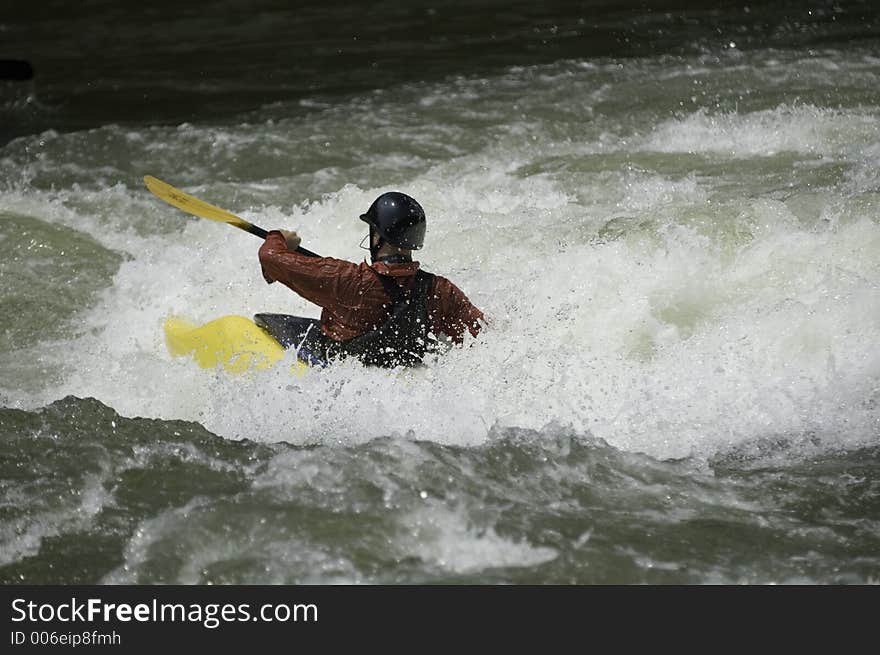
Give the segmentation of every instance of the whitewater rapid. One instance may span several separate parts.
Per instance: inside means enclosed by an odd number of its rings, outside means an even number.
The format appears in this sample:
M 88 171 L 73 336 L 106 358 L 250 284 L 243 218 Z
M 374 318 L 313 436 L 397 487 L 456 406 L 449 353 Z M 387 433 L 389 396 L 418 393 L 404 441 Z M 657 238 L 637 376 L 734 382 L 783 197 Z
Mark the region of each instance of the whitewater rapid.
M 32 409 L 69 395 L 97 398 L 125 416 L 191 420 L 226 438 L 347 446 L 390 435 L 454 445 L 482 445 L 503 429 L 568 430 L 658 458 L 705 456 L 780 435 L 837 448 L 874 443 L 880 426 L 880 193 L 880 110 L 861 89 L 877 79 L 880 61 L 866 54 L 822 52 L 813 57 L 733 51 L 721 57 L 562 63 L 512 69 L 494 78 L 456 78 L 357 95 L 335 105 L 318 100 L 267 107 L 234 124 L 131 128 L 113 125 L 69 134 L 50 132 L 15 140 L 0 151 L 5 181 L 0 212 L 50 225 L 59 241 L 22 264 L 34 267 L 45 257 L 64 259 L 64 229 L 86 234 L 96 253 L 117 253 L 118 267 L 55 336 L 43 339 L 36 328 L 28 345 L 3 357 L 2 395 L 7 406 Z M 174 314 L 202 323 L 223 315 L 275 312 L 317 317 L 318 309 L 279 285 L 266 286 L 260 275 L 255 237 L 219 224 L 188 217 L 150 197 L 140 181 L 152 174 L 266 228 L 296 228 L 305 246 L 322 254 L 359 261 L 363 224 L 356 218 L 382 190 L 401 190 L 417 198 L 429 215 L 426 248 L 418 254 L 424 268 L 451 278 L 490 319 L 491 328 L 422 371 L 386 373 L 349 362 L 296 379 L 283 366 L 239 378 L 170 357 L 163 343 L 162 320 Z M 78 296 L 77 282 L 51 275 L 32 292 Z M 833 89 L 854 91 L 823 104 Z

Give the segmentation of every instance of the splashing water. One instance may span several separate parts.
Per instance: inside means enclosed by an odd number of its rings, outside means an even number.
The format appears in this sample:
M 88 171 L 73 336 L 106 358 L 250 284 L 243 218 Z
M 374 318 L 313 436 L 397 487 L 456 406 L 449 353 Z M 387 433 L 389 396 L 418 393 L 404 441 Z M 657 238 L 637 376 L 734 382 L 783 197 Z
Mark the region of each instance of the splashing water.
M 565 61 L 437 82 L 408 83 L 331 102 L 312 100 L 270 105 L 233 124 L 101 128 L 21 137 L 0 149 L 0 220 L 4 303 L 37 298 L 42 304 L 4 314 L 1 391 L 5 435 L 28 433 L 35 441 L 74 438 L 62 424 L 81 414 L 100 456 L 89 474 L 70 477 L 79 501 L 4 520 L 6 578 L 28 574 L 28 557 L 44 557 L 47 536 L 122 533 L 108 569 L 81 566 L 84 580 L 125 581 L 859 581 L 877 571 L 877 526 L 859 514 L 877 497 L 877 448 L 880 431 L 880 108 L 866 86 L 876 85 L 880 62 L 855 48 L 844 52 L 764 52 L 619 60 Z M 377 372 L 350 361 L 294 379 L 284 365 L 238 378 L 170 357 L 163 342 L 161 322 L 174 313 L 202 323 L 222 315 L 275 312 L 317 317 L 318 308 L 260 276 L 254 237 L 162 207 L 139 184 L 142 174 L 154 174 L 266 228 L 297 228 L 309 249 L 357 260 L 363 225 L 356 218 L 379 192 L 393 188 L 414 195 L 427 210 L 429 225 L 422 266 L 452 279 L 491 320 L 486 333 L 420 371 Z M 142 512 L 119 495 L 145 493 L 130 477 L 138 471 L 165 483 L 170 447 L 188 475 L 218 484 L 215 491 L 186 490 Z M 749 468 L 755 459 L 824 502 L 840 493 L 851 505 L 808 518 L 792 509 L 801 503 L 773 490 L 771 472 Z M 118 454 L 105 426 L 124 417 L 133 446 Z M 749 567 L 728 552 L 755 551 L 750 540 L 780 543 Z M 696 556 L 670 546 L 673 529 L 704 545 Z M 179 421 L 199 423 L 211 437 L 176 437 Z M 729 543 L 712 540 L 711 525 L 738 525 Z M 209 547 L 221 525 L 231 525 L 236 539 Z M 93 397 L 102 405 L 88 411 L 73 399 Z M 5 496 L 9 503 L 32 497 L 20 489 Z M 837 471 L 834 482 L 809 467 Z M 639 534 L 660 535 L 651 547 Z

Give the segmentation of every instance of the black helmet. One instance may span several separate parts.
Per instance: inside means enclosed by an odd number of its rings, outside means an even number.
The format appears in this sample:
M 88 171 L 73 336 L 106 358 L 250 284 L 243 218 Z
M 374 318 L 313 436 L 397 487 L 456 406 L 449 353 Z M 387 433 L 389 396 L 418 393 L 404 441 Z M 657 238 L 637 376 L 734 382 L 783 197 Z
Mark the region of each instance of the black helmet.
M 372 204 L 366 213 L 359 217 L 366 222 L 379 233 L 383 240 L 397 247 L 407 249 L 420 249 L 423 245 L 426 228 L 426 219 L 424 211 L 417 201 L 408 195 L 398 192 L 388 192 L 379 196 Z

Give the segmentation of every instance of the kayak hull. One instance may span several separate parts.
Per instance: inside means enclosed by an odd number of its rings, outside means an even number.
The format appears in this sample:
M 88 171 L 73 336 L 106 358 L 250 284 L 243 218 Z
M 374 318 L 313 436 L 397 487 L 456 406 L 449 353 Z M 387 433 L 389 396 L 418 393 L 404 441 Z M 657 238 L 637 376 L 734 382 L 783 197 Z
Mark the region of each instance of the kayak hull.
M 284 345 L 249 318 L 234 315 L 219 318 L 199 326 L 179 317 L 170 317 L 163 324 L 168 351 L 175 356 L 190 356 L 203 368 L 214 368 L 221 366 L 230 373 L 239 374 L 252 370 L 269 369 L 285 356 L 285 346 L 293 345 L 291 341 Z M 297 375 L 304 375 L 310 366 L 299 358 L 291 371 Z

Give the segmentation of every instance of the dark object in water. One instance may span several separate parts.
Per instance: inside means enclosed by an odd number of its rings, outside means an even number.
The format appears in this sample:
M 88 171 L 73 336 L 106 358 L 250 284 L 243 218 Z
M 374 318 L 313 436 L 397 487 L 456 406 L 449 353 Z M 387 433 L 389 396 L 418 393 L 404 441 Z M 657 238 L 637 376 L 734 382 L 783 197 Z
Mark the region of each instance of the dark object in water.
M 0 59 L 0 80 L 26 81 L 34 78 L 34 71 L 32 66 L 28 61 L 22 60 L 6 60 Z
M 326 338 L 322 335 L 318 319 L 298 317 L 280 314 L 262 313 L 254 315 L 254 322 L 272 336 L 285 349 L 294 348 L 298 349 L 298 357 L 310 366 L 328 366 L 327 358 L 323 352 Z

